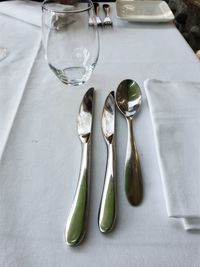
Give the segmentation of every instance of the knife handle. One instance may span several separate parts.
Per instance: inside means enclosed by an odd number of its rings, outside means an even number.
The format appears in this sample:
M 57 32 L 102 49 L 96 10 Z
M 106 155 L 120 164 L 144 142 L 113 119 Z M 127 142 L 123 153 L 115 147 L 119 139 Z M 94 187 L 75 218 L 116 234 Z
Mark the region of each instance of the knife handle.
M 116 191 L 115 170 L 115 161 L 114 140 L 111 144 L 107 144 L 108 155 L 107 158 L 107 163 L 105 177 L 104 184 L 101 201 L 99 211 L 99 218 L 98 216 L 99 227 L 100 231 L 104 233 L 108 232 L 112 230 L 114 226 L 116 218 Z
M 140 204 L 142 200 L 143 195 L 142 176 L 141 170 L 138 153 L 137 151 L 135 142 L 134 137 L 132 123 L 132 117 L 128 117 L 127 119 L 128 131 L 128 138 L 126 155 L 125 170 L 125 189 L 126 195 L 128 200 L 131 205 L 136 206 Z
M 65 235 L 65 242 L 69 245 L 74 246 L 79 244 L 83 239 L 85 235 L 86 231 L 88 218 L 89 194 L 90 172 L 90 145 L 88 142 L 82 144 L 82 158 L 80 171 L 77 188 L 75 193 L 74 200 L 72 206 L 66 226 Z

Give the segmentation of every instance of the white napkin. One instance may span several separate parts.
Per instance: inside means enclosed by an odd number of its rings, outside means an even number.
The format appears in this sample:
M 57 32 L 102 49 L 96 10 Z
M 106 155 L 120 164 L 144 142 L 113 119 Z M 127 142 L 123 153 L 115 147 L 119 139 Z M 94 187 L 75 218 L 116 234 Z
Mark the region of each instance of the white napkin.
M 151 115 L 155 136 L 157 153 L 164 191 L 168 216 L 182 219 L 185 230 L 200 230 L 200 83 L 194 82 L 164 82 L 156 80 L 146 80 L 144 84 Z
M 0 13 L 2 13 L 6 15 L 11 16 L 15 18 L 31 24 L 37 26 L 41 27 L 41 3 L 36 2 L 32 1 L 28 1 L 24 0 L 25 1 L 16 0 L 18 1 L 8 1 L 0 2 Z

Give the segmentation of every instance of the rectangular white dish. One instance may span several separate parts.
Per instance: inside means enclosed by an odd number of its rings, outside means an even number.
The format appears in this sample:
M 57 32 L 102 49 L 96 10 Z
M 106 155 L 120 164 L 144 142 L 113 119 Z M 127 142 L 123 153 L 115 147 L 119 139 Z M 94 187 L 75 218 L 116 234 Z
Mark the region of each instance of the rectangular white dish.
M 166 22 L 170 21 L 174 19 L 174 16 L 172 12 L 166 2 L 162 1 L 148 1 L 144 0 L 144 1 L 131 0 L 125 1 L 127 0 L 116 1 L 116 8 L 117 16 L 119 19 L 136 22 Z

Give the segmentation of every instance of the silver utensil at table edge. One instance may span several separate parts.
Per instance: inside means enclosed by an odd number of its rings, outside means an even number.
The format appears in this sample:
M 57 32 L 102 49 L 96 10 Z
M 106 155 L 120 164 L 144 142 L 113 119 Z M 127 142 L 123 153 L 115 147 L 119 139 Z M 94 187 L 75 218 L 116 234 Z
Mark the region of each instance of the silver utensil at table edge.
M 102 116 L 102 130 L 103 134 L 107 147 L 107 160 L 105 176 L 104 185 L 100 204 L 98 222 L 100 231 L 105 233 L 111 231 L 114 226 L 116 218 L 116 188 L 115 165 L 116 160 L 115 155 L 115 104 L 114 93 L 112 90 L 108 96 L 105 101 Z
M 103 8 L 105 15 L 105 17 L 103 23 L 104 26 L 112 26 L 113 25 L 112 21 L 110 17 L 110 5 L 108 4 L 103 4 Z
M 82 146 L 82 157 L 80 170 L 78 182 L 72 206 L 67 222 L 65 232 L 65 241 L 67 244 L 72 246 L 77 245 L 82 241 L 85 235 L 87 227 L 88 216 L 89 200 L 89 188 L 90 180 L 91 142 L 92 122 L 93 118 L 94 100 L 94 88 L 90 88 L 86 93 L 83 98 L 79 111 L 77 123 L 78 125 L 78 133 Z
M 97 24 L 96 19 L 95 20 L 96 17 L 96 13 L 94 17 L 92 13 L 92 15 L 90 14 L 89 13 L 89 17 L 88 24 L 89 26 L 93 26 Z M 93 5 L 94 5 L 94 4 L 93 3 Z M 95 10 L 95 9 L 94 8 L 94 10 Z
M 95 24 L 95 22 L 91 16 L 90 15 L 88 22 L 89 27 L 90 26 L 94 26 Z
M 116 103 L 118 108 L 125 117 L 127 122 L 128 130 L 128 136 L 126 156 L 125 167 L 125 190 L 127 198 L 130 204 L 136 206 L 140 204 L 142 200 L 143 194 L 142 176 L 139 158 L 134 138 L 133 129 L 132 125 L 133 117 L 136 113 L 141 105 L 141 91 L 138 84 L 132 80 L 128 79 L 122 81 L 119 85 L 117 89 L 116 96 Z
M 102 26 L 102 22 L 99 16 L 99 13 L 100 7 L 99 3 L 95 2 L 93 3 L 94 5 L 95 14 L 96 16 L 97 26 Z

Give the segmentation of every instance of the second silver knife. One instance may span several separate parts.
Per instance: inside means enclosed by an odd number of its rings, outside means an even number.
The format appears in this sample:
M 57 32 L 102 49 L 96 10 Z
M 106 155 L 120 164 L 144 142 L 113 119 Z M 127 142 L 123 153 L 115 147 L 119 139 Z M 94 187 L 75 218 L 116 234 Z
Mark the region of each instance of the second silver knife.
M 115 166 L 115 160 L 116 162 L 115 155 L 115 107 L 114 92 L 111 92 L 106 99 L 103 110 L 102 117 L 102 130 L 107 146 L 107 162 L 105 175 L 104 186 L 100 205 L 98 222 L 100 231 L 104 233 L 108 232 L 112 230 L 115 224 L 116 216 L 116 189 Z

